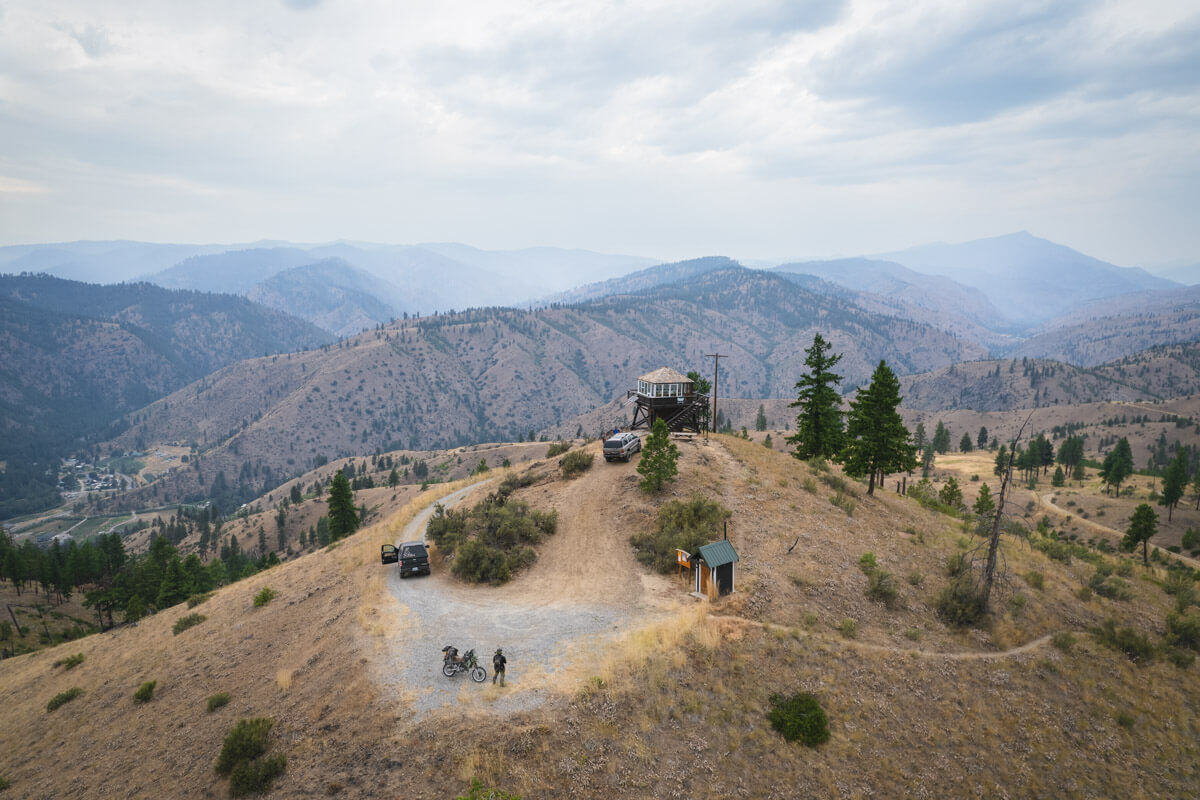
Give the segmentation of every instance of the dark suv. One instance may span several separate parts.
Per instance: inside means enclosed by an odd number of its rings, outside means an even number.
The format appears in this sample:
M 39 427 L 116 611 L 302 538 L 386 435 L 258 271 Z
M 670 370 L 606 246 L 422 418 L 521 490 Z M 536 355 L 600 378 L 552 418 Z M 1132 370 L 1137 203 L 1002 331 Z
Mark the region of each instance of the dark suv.
M 430 563 L 427 549 L 424 543 L 420 541 L 412 541 L 399 544 L 399 557 L 398 564 L 401 577 L 416 574 L 430 575 Z
M 626 432 L 615 434 L 603 443 L 603 454 L 606 461 L 611 462 L 615 460 L 628 461 L 632 454 L 641 450 L 641 438 L 635 434 Z

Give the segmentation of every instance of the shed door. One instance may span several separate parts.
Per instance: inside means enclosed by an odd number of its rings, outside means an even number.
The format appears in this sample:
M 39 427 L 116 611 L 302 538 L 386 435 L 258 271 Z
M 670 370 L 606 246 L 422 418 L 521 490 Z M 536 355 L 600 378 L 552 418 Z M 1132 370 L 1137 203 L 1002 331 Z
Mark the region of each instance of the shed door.
M 715 569 L 718 594 L 723 595 L 731 593 L 734 588 L 734 564 L 731 562 Z

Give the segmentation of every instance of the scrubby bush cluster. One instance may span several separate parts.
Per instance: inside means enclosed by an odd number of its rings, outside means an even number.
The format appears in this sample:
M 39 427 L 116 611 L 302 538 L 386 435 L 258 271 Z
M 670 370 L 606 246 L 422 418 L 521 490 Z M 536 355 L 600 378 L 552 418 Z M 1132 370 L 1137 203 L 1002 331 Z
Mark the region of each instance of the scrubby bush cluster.
M 69 670 L 82 663 L 85 657 L 81 652 L 52 662 L 54 667 L 62 666 L 65 670 Z
M 173 631 L 174 635 L 178 635 L 184 631 L 201 623 L 208 618 L 200 613 L 193 613 L 184 616 L 177 620 L 173 626 Z
M 675 549 L 681 549 L 691 554 L 702 545 L 720 538 L 724 523 L 731 517 L 732 512 L 719 503 L 697 494 L 687 501 L 675 500 L 665 503 L 659 510 L 654 529 L 649 532 L 634 534 L 631 538 L 637 560 L 663 574 L 667 574 L 675 570 L 676 560 Z
M 827 718 L 817 698 L 809 693 L 797 693 L 789 696 L 774 694 L 768 699 L 772 707 L 767 716 L 773 728 L 789 741 L 798 741 L 810 747 L 814 747 L 827 741 L 830 737 Z
M 982 617 L 986 610 L 983 594 L 971 576 L 969 570 L 965 569 L 940 592 L 936 602 L 938 616 L 947 624 L 961 627 L 972 625 Z
M 226 737 L 215 768 L 218 774 L 230 777 L 230 793 L 234 798 L 254 793 L 259 794 L 269 791 L 275 778 L 284 772 L 287 760 L 281 755 L 267 756 L 269 734 L 274 722 L 265 718 L 241 719 Z
M 529 508 L 528 504 L 508 497 L 512 490 L 506 487 L 507 481 L 499 489 L 471 509 L 459 511 L 448 510 L 438 504 L 428 526 L 427 535 L 440 551 L 453 560 L 452 572 L 464 580 L 497 584 L 507 582 L 513 574 L 537 560 L 533 547 L 557 529 L 557 516 L 555 512 L 541 512 Z
M 571 444 L 565 441 L 558 441 L 549 445 L 547 452 L 547 458 L 555 457 L 563 454 L 570 450 Z
M 277 596 L 277 592 L 269 587 L 265 586 L 254 596 L 254 607 L 262 607 L 266 605 Z
M 559 463 L 560 469 L 564 478 L 571 478 L 581 474 L 591 468 L 594 460 L 594 454 L 581 450 L 577 450 L 569 452 L 563 456 Z
M 54 696 L 47 704 L 47 712 L 51 712 L 82 695 L 83 691 L 80 687 L 74 687 Z
M 156 681 L 147 681 L 142 684 L 133 696 L 134 701 L 138 703 L 145 703 L 150 701 L 153 697 L 154 690 L 156 686 Z
M 868 578 L 868 584 L 865 592 L 868 598 L 876 602 L 880 602 L 889 608 L 894 608 L 899 598 L 899 586 L 893 574 L 878 567 L 875 555 L 871 552 L 866 552 L 859 559 L 859 567 Z
M 1103 624 L 1092 629 L 1091 633 L 1097 641 L 1106 646 L 1124 653 L 1131 660 L 1135 662 L 1148 662 L 1153 660 L 1155 653 L 1155 646 L 1148 636 L 1133 628 L 1127 626 L 1117 627 L 1115 621 L 1107 618 Z

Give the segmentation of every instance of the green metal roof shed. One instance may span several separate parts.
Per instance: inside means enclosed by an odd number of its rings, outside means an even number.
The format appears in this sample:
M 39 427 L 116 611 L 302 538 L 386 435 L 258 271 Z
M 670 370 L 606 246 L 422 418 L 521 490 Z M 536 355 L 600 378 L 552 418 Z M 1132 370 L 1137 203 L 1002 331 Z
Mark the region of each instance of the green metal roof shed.
M 710 596 L 714 594 L 723 595 L 733 592 L 735 588 L 735 562 L 741 560 L 729 540 L 720 540 L 701 546 L 691 558 L 695 568 L 695 591 Z

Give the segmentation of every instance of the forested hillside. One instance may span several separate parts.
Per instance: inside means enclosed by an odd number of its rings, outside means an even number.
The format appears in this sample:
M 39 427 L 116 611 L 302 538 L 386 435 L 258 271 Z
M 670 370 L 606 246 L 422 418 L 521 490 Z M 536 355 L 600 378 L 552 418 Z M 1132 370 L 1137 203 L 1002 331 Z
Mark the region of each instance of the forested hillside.
M 267 468 L 281 480 L 322 459 L 394 448 L 435 448 L 482 441 L 513 440 L 623 396 L 640 374 L 660 366 L 709 370 L 707 353 L 722 352 L 721 393 L 747 398 L 790 395 L 815 331 L 820 330 L 845 356 L 840 366 L 849 387 L 867 378 L 881 358 L 901 373 L 924 371 L 983 354 L 949 335 L 926 325 L 868 313 L 848 303 L 809 292 L 777 276 L 735 267 L 708 273 L 683 283 L 577 305 L 538 310 L 486 309 L 397 322 L 322 350 L 236 363 L 130 416 L 131 428 L 110 445 L 118 450 L 167 441 L 194 442 L 203 450 L 201 460 L 155 489 L 163 499 L 208 493 L 219 471 L 227 482 L 249 468 Z
M 0 463 L 0 517 L 43 507 L 57 500 L 53 478 L 46 473 L 63 456 L 94 444 L 101 435 L 111 436 L 121 414 L 140 407 L 228 363 L 267 353 L 308 348 L 330 341 L 330 336 L 305 322 L 237 297 L 165 290 L 146 284 L 100 286 L 38 276 L 0 276 L 0 367 Z

